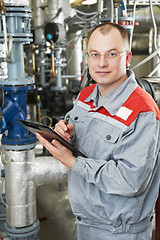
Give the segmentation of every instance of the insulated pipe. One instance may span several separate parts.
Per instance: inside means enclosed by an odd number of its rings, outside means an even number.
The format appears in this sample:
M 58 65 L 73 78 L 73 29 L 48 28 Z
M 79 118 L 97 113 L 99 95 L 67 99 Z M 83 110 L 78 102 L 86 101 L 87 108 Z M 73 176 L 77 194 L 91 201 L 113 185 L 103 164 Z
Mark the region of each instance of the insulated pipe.
M 35 149 L 32 149 L 24 151 L 8 151 L 4 150 L 5 157 L 3 163 L 5 167 L 6 187 L 6 222 L 11 226 L 16 228 L 20 228 L 25 227 L 31 225 L 35 222 L 37 217 L 36 212 L 36 187 L 42 185 L 58 183 L 67 181 L 67 175 L 68 169 L 64 166 L 57 160 L 52 157 L 39 157 L 35 158 Z
M 32 12 L 32 27 L 34 30 L 34 44 L 36 44 L 40 45 L 45 41 L 44 32 L 44 28 L 46 19 L 45 6 L 45 0 L 30 0 L 31 4 Z
M 24 151 L 5 151 L 4 149 L 4 153 L 5 157 L 3 161 L 2 159 L 5 169 L 5 176 L 6 182 L 5 186 L 6 198 L 6 221 L 10 226 L 15 227 L 23 227 L 31 225 L 36 221 L 36 199 L 35 194 L 36 194 L 34 182 L 27 177 L 28 173 L 31 168 L 32 163 L 34 160 L 34 150 Z
M 104 0 L 98 0 L 98 14 L 102 14 L 103 10 Z
M 44 185 L 62 183 L 66 183 L 68 179 L 68 168 L 56 159 L 52 157 L 44 156 L 40 157 L 37 157 L 32 167 L 32 171 L 29 173 L 31 174 L 30 176 L 32 180 L 33 180 L 36 187 Z

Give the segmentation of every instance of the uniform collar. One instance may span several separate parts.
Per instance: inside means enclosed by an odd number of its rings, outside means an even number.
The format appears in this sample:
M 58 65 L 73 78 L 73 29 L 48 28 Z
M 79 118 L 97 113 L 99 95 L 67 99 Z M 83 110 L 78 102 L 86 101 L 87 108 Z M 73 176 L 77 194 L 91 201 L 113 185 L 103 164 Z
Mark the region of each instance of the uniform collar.
M 127 79 L 119 86 L 107 95 L 109 96 L 105 98 L 107 99 L 106 100 L 103 104 L 103 107 L 107 109 L 111 115 L 115 115 L 119 109 L 126 101 L 132 93 L 136 88 L 137 86 L 137 81 L 136 83 L 134 72 L 131 70 L 127 70 L 128 79 Z M 90 95 L 85 101 L 86 102 L 94 101 L 94 105 L 96 109 L 99 95 L 99 92 L 98 85 L 96 85 L 93 91 Z

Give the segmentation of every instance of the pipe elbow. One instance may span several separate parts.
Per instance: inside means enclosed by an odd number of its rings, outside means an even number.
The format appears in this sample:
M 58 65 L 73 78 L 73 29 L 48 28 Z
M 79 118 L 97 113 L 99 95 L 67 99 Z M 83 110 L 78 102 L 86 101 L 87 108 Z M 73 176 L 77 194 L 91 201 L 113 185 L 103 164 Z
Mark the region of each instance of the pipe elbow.
M 68 173 L 69 169 L 56 159 L 53 157 L 44 156 L 40 157 L 36 157 L 36 159 L 32 168 L 30 180 L 31 178 L 34 182 L 35 183 L 36 187 L 44 185 L 61 183 L 64 182 L 66 183 L 68 179 Z

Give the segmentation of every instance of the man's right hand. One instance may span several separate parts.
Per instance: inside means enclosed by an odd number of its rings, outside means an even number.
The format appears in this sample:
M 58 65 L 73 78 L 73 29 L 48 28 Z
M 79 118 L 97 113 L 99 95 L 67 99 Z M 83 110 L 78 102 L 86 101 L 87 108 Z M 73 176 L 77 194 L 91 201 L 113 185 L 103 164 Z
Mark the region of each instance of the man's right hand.
M 69 142 L 70 142 L 72 137 L 74 133 L 74 128 L 73 124 L 70 124 L 70 123 L 66 125 L 65 122 L 65 120 L 61 120 L 56 124 L 55 125 L 54 131 L 58 133 L 60 135 L 66 140 Z

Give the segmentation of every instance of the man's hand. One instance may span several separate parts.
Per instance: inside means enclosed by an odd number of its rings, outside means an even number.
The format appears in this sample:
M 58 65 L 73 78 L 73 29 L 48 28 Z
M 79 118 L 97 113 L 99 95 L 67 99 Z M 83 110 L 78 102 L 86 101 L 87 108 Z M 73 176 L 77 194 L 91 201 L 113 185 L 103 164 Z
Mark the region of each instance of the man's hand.
M 69 142 L 70 142 L 72 137 L 74 133 L 74 128 L 73 124 L 67 124 L 66 126 L 65 121 L 66 120 L 60 120 L 55 126 L 54 131 L 58 133 L 60 135 L 66 140 Z
M 37 132 L 36 136 L 37 138 L 51 154 L 53 156 L 61 162 L 71 170 L 76 160 L 76 157 L 74 157 L 71 151 L 56 140 L 53 140 L 52 143 L 49 142 L 39 134 Z

